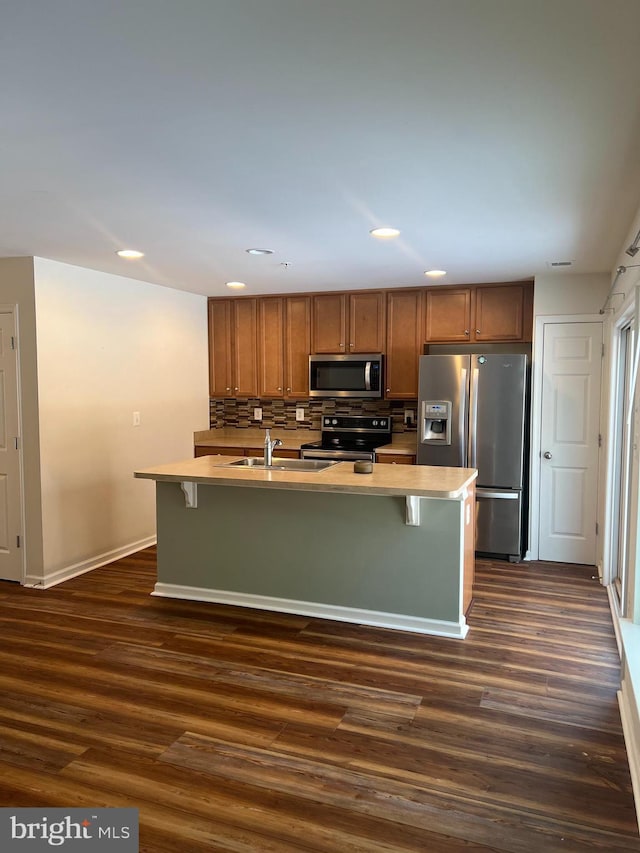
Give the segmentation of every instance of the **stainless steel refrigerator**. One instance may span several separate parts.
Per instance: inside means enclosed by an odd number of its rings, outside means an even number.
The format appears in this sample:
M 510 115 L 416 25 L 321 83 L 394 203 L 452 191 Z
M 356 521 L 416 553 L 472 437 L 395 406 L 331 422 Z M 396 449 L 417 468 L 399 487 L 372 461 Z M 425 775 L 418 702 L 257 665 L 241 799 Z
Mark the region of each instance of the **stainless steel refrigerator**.
M 520 560 L 525 549 L 527 410 L 527 356 L 522 354 L 493 354 L 475 353 L 460 355 L 427 355 L 420 357 L 417 459 L 418 464 L 477 468 L 476 495 L 476 548 L 478 552 L 507 556 L 512 560 Z

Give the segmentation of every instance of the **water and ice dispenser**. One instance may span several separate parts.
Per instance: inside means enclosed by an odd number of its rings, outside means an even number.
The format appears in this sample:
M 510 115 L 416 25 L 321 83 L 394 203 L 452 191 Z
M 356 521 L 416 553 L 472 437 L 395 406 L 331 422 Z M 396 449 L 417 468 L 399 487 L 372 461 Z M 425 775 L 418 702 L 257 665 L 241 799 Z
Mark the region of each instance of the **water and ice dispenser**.
M 422 401 L 420 439 L 421 443 L 447 445 L 451 445 L 451 413 L 452 405 L 451 401 L 432 401 L 426 400 Z

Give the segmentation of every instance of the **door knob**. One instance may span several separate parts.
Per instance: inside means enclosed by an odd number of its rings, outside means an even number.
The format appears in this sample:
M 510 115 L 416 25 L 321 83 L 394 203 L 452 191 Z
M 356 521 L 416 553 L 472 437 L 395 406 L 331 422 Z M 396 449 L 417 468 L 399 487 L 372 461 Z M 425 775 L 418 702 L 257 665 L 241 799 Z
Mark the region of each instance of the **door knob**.
M 543 455 L 545 459 L 551 459 L 552 457 L 552 453 L 548 451 L 545 451 Z

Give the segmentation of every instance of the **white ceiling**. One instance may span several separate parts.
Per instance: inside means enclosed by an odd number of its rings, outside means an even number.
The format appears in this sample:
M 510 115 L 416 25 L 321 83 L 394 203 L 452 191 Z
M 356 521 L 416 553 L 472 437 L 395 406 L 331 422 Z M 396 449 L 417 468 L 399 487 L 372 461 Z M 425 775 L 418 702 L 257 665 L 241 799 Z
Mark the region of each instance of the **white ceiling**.
M 35 255 L 209 295 L 227 294 L 226 280 L 246 281 L 246 293 L 425 285 L 424 270 L 436 267 L 449 271 L 442 283 L 512 280 L 549 272 L 548 262 L 572 260 L 572 272 L 610 271 L 640 202 L 640 6 L 635 0 L 332 0 L 6 0 L 0 6 L 0 256 Z M 395 242 L 374 241 L 367 232 L 377 225 L 393 225 L 403 232 Z M 125 246 L 145 251 L 142 262 L 122 261 L 114 253 Z M 244 250 L 254 246 L 273 248 L 271 257 L 250 257 Z

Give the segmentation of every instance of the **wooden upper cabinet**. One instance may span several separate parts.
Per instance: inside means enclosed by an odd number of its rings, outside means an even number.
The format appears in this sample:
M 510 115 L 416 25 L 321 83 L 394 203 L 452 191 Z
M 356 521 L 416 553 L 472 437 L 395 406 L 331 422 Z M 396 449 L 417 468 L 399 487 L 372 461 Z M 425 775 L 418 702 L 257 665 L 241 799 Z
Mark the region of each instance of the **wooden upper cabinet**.
M 532 341 L 533 286 L 529 283 L 509 283 L 502 285 L 484 285 L 456 288 L 430 288 L 425 291 L 425 342 L 473 342 Z
M 209 300 L 208 307 L 209 356 L 209 374 L 210 396 L 215 397 L 229 397 L 233 395 L 232 386 L 232 339 L 231 324 L 232 300 Z
M 258 330 L 257 337 L 258 359 L 258 397 L 282 397 L 284 392 L 284 322 L 285 300 L 279 296 L 271 298 L 263 298 L 258 301 Z
M 309 355 L 311 351 L 311 298 L 306 296 L 292 296 L 285 299 L 284 351 L 284 393 L 286 397 L 308 397 L 309 389 Z
M 387 292 L 387 331 L 385 368 L 385 398 L 390 399 L 412 399 L 418 396 L 418 368 L 423 339 L 423 293 L 419 290 L 398 290 Z
M 244 397 L 255 396 L 257 392 L 257 362 L 256 351 L 257 311 L 255 299 L 231 300 L 211 300 L 208 305 L 209 328 L 210 394 L 216 397 Z
M 258 330 L 257 337 L 258 359 L 258 396 L 267 398 L 296 397 L 308 397 L 308 378 L 311 326 L 310 321 L 310 298 L 306 296 L 266 297 L 258 300 Z
M 353 353 L 378 353 L 384 351 L 385 329 L 385 292 L 353 292 L 349 293 L 332 293 L 312 296 L 312 352 L 319 354 L 326 353 L 348 354 Z
M 475 288 L 475 316 L 474 339 L 478 341 L 515 341 L 532 340 L 532 287 L 524 284 L 511 284 L 504 286 L 489 287 L 479 286 Z
M 352 353 L 384 353 L 385 345 L 385 294 L 381 292 L 350 293 L 349 300 L 349 336 L 347 352 Z
M 461 342 L 469 342 L 471 334 L 471 292 L 470 288 L 447 289 L 435 287 L 425 290 L 425 341 L 443 340 Z
M 312 352 L 317 353 L 346 353 L 347 311 L 347 293 L 328 293 L 330 294 L 312 296 Z
M 233 343 L 232 349 L 233 357 L 233 396 L 243 398 L 257 395 L 258 373 L 256 341 L 257 337 L 257 300 L 253 298 L 245 299 L 232 300 L 232 327 Z
M 401 290 L 334 292 L 324 294 L 210 299 L 208 303 L 210 396 L 217 397 L 308 398 L 308 357 L 310 353 L 385 353 L 385 397 L 389 399 L 415 399 L 418 389 L 418 361 L 424 343 L 527 342 L 532 341 L 533 285 L 530 281 L 468 286 L 441 286 Z

